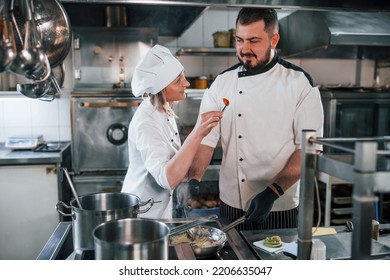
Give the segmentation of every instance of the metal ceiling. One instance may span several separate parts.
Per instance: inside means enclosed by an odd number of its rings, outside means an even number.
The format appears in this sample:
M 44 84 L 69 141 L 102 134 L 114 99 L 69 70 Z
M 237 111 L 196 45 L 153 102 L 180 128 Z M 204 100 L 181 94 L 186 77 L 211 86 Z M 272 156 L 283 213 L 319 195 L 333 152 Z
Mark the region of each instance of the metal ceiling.
M 96 3 L 111 4 L 154 5 L 161 6 L 165 5 L 178 6 L 199 6 L 203 7 L 210 6 L 236 6 L 240 7 L 243 6 L 264 7 L 283 8 L 305 10 L 332 10 L 361 11 L 390 11 L 390 5 L 389 1 L 377 0 L 341 0 L 337 1 L 331 0 L 319 0 L 315 1 L 311 0 L 137 0 L 109 0 L 111 1 L 103 0 L 62 0 L 63 3 Z

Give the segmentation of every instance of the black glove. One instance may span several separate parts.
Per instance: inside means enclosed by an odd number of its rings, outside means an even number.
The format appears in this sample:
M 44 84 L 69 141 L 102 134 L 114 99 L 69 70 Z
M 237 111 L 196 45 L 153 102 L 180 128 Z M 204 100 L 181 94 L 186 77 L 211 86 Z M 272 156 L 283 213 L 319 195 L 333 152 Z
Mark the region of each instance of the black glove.
M 191 179 L 188 183 L 189 183 L 189 189 L 191 197 L 195 197 L 199 196 L 200 192 L 200 183 L 199 181 L 195 179 Z
M 260 222 L 264 221 L 268 216 L 276 199 L 279 197 L 270 187 L 267 187 L 264 191 L 258 194 L 253 198 L 251 202 L 248 210 L 245 215 L 247 222 L 251 222 L 255 221 Z

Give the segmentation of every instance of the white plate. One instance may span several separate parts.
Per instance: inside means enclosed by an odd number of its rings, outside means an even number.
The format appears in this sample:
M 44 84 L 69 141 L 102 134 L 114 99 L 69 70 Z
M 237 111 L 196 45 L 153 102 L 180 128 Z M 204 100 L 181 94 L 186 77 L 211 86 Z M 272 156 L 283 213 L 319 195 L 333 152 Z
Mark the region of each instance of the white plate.
M 280 247 L 274 248 L 268 247 L 264 245 L 264 240 L 260 240 L 253 243 L 253 245 L 254 245 L 259 248 L 269 253 L 274 254 L 278 253 L 282 251 L 286 243 L 282 242 L 282 246 Z

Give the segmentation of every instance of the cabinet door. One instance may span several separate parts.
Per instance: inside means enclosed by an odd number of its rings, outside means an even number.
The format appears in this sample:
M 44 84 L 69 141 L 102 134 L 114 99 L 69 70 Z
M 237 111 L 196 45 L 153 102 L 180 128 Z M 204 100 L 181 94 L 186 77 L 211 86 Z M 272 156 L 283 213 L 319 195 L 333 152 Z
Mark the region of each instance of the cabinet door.
M 0 243 L 0 259 L 16 260 L 19 259 L 27 260 L 36 258 L 42 249 L 59 222 L 59 215 L 55 209 L 55 205 L 58 200 L 58 189 L 57 170 L 56 165 L 16 165 L 14 166 L 0 166 L 0 222 L 1 226 Z

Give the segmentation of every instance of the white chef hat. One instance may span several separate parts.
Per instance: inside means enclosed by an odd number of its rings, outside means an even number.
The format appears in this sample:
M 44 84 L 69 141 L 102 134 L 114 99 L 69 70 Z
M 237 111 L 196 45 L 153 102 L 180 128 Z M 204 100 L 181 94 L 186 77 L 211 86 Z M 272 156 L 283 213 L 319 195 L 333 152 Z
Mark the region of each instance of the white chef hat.
M 148 51 L 148 52 L 137 65 L 134 72 L 131 84 L 133 95 L 137 97 L 142 96 L 145 92 L 149 94 L 156 94 L 167 86 L 183 71 L 184 67 L 171 53 L 167 48 L 160 45 L 156 45 Z

